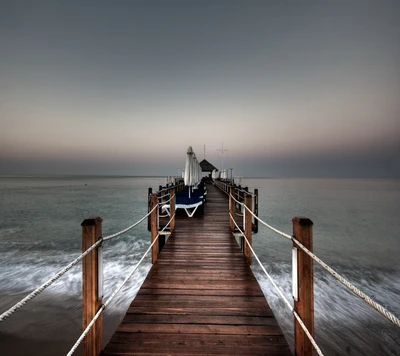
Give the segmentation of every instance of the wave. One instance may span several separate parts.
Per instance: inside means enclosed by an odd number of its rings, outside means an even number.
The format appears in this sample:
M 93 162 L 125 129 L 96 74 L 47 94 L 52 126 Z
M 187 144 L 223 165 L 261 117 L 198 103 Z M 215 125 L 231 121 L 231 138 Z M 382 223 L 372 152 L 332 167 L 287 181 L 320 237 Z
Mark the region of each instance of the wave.
M 316 269 L 314 273 L 314 286 L 315 332 L 316 340 L 324 353 L 328 355 L 364 355 L 368 354 L 399 355 L 400 343 L 398 336 L 398 327 L 393 324 L 323 270 Z M 398 296 L 400 292 L 400 277 L 396 271 L 387 269 L 379 270 L 352 270 L 348 275 L 349 279 L 368 295 L 397 315 L 399 315 Z M 294 343 L 293 330 L 294 319 L 290 311 L 273 288 L 266 276 L 258 267 L 253 267 L 257 279 L 290 345 Z M 278 285 L 289 302 L 293 301 L 292 295 L 291 264 L 280 262 L 268 264 L 267 271 L 271 270 L 270 275 Z
M 77 257 L 77 253 L 68 252 L 49 249 L 44 252 L 40 244 L 36 246 L 30 246 L 29 250 L 17 250 L 3 251 L 0 263 L 0 284 L 2 288 L 2 294 L 10 295 L 23 293 L 27 294 L 42 284 Z M 126 237 L 105 247 L 104 252 L 104 298 L 108 298 L 119 284 L 124 280 L 126 276 L 139 261 L 148 245 L 144 241 L 130 237 Z M 72 298 L 80 298 L 82 287 L 82 273 L 81 264 L 80 262 L 43 292 L 50 298 L 59 295 L 68 295 Z M 136 294 L 151 266 L 150 259 L 143 261 L 131 279 L 116 298 L 113 309 L 117 310 L 124 309 L 124 301 L 132 299 Z

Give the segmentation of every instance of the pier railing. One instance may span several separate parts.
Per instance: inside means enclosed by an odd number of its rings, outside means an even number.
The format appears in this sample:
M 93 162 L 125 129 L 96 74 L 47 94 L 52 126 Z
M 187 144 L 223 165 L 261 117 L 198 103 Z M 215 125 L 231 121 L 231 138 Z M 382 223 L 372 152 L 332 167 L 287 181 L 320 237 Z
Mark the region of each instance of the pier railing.
M 159 217 L 162 213 L 162 204 L 166 204 L 170 201 L 168 200 L 171 195 L 171 189 L 174 189 L 174 192 L 182 192 L 185 186 L 183 180 L 184 179 L 178 179 L 176 183 L 172 183 L 168 184 L 164 187 L 160 184 L 158 191 L 154 192 L 158 199 L 159 205 L 158 211 L 158 215 Z M 151 207 L 150 198 L 153 193 L 152 187 L 148 187 L 148 211 L 150 211 Z M 150 221 L 150 217 L 149 215 L 148 222 L 148 231 L 151 231 Z
M 317 262 L 328 272 L 361 299 L 375 309 L 394 324 L 400 327 L 400 319 L 391 313 L 378 303 L 368 296 L 324 262 L 313 253 L 313 222 L 305 217 L 296 217 L 292 218 L 293 230 L 292 236 L 273 227 L 261 219 L 255 214 L 252 202 L 255 195 L 246 190 L 243 200 L 236 186 L 223 182 L 215 182 L 216 186 L 229 196 L 229 205 L 230 227 L 233 234 L 238 229 L 243 252 L 249 264 L 252 264 L 252 255 L 254 257 L 278 294 L 294 315 L 294 341 L 295 355 L 312 356 L 315 350 L 319 355 L 324 355 L 314 339 L 314 292 L 313 261 Z M 292 291 L 294 302 L 292 306 L 269 274 L 252 247 L 252 217 L 261 224 L 279 235 L 293 242 L 292 249 Z M 243 228 L 241 229 L 235 220 L 236 209 L 239 204 L 244 209 L 243 220 Z
M 102 237 L 102 219 L 98 217 L 87 219 L 82 222 L 82 253 L 70 263 L 24 298 L 0 315 L 0 323 L 33 299 L 82 260 L 82 318 L 83 332 L 67 355 L 72 355 L 81 343 L 84 342 L 84 355 L 98 356 L 101 352 L 102 340 L 102 313 L 132 276 L 146 256 L 151 251 L 151 260 L 154 264 L 165 241 L 165 235 L 173 232 L 175 224 L 174 204 L 176 191 L 184 188 L 179 184 L 160 188 L 155 194 L 149 189 L 149 211 L 145 216 L 130 226 L 114 234 Z M 314 298 L 313 261 L 317 262 L 334 277 L 359 297 L 400 328 L 400 320 L 338 273 L 319 258 L 313 252 L 313 242 L 312 221 L 304 217 L 296 217 L 292 219 L 293 227 L 293 234 L 289 235 L 273 227 L 258 217 L 258 204 L 254 204 L 259 192 L 249 192 L 247 188 L 237 187 L 225 182 L 218 181 L 214 184 L 229 196 L 229 222 L 231 231 L 240 237 L 243 252 L 249 264 L 251 265 L 253 256 L 279 295 L 294 315 L 295 339 L 295 355 L 312 356 L 315 350 L 319 355 L 324 355 L 314 340 Z M 103 243 L 122 235 L 139 225 L 149 217 L 151 236 L 150 245 L 139 261 L 127 275 L 123 282 L 115 289 L 107 300 L 103 304 Z M 252 246 L 252 237 L 254 230 L 254 220 L 283 237 L 292 241 L 293 291 L 294 304 L 292 306 L 270 275 L 258 257 Z M 161 205 L 170 202 L 171 219 L 160 231 L 159 224 L 159 214 Z M 237 215 L 241 216 L 243 220 L 242 228 L 237 222 Z
M 255 217 L 250 216 L 250 220 L 252 220 L 252 231 L 257 234 L 258 230 L 258 219 L 257 219 L 259 212 L 259 196 L 258 189 L 254 189 L 252 193 L 247 186 L 242 187 L 241 185 L 232 184 L 230 180 L 217 180 L 213 183 L 228 196 L 232 195 L 236 198 L 232 205 L 230 201 L 230 208 L 233 215 L 240 216 L 244 216 L 244 211 L 243 204 L 245 203 L 245 199 L 246 195 L 252 196 L 251 209 Z M 233 228 L 232 224 L 230 228 Z
M 82 253 L 69 264 L 21 300 L 0 315 L 0 323 L 33 299 L 82 260 L 82 320 L 83 332 L 67 355 L 72 355 L 77 349 L 83 341 L 83 356 L 99 356 L 102 346 L 102 313 L 132 276 L 147 255 L 151 250 L 151 263 L 155 263 L 165 241 L 166 228 L 170 228 L 168 234 L 174 230 L 175 216 L 173 209 L 169 222 L 159 231 L 159 210 L 162 204 L 170 202 L 172 209 L 175 201 L 175 189 L 181 189 L 181 183 L 161 189 L 157 194 L 149 193 L 150 209 L 145 216 L 130 226 L 114 234 L 107 236 L 102 236 L 102 221 L 100 217 L 85 219 L 82 223 Z M 126 233 L 143 222 L 146 218 L 150 218 L 151 241 L 150 245 L 139 261 L 127 275 L 123 282 L 115 289 L 107 300 L 103 304 L 103 243 Z M 166 193 L 160 198 L 159 192 Z

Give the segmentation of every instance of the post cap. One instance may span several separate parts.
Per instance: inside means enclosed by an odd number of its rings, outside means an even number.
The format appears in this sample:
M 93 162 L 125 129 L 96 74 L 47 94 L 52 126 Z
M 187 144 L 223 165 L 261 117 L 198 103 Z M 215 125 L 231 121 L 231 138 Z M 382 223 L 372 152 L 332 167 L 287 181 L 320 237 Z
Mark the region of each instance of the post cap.
M 102 218 L 98 217 L 91 217 L 93 218 L 88 218 L 84 220 L 81 224 L 82 228 L 84 226 L 93 226 L 102 223 Z
M 298 216 L 299 217 L 294 217 L 292 220 L 292 222 L 302 226 L 306 226 L 313 225 L 313 223 L 310 219 L 306 217 Z

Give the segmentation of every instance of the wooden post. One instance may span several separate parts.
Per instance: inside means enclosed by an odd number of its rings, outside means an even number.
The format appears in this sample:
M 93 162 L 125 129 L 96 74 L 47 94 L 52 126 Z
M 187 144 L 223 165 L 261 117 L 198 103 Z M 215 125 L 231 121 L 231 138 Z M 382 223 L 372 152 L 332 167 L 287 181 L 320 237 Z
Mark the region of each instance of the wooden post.
M 102 304 L 102 298 L 98 298 L 98 249 L 94 249 L 82 259 L 82 326 L 84 331 L 100 308 Z M 102 314 L 101 314 L 93 326 L 89 331 L 84 340 L 83 351 L 84 356 L 97 356 L 100 354 L 102 346 Z M 82 223 L 82 251 L 84 252 L 101 238 L 102 234 L 102 219 L 99 217 L 86 219 Z
M 298 298 L 294 302 L 294 310 L 297 312 L 312 336 L 314 337 L 314 296 L 313 273 L 313 259 L 309 256 L 293 242 L 293 247 L 297 248 L 297 272 Z M 308 249 L 313 252 L 313 244 L 312 227 L 313 223 L 310 219 L 303 217 L 296 217 L 292 219 L 293 225 L 293 236 Z M 313 346 L 295 317 L 294 324 L 295 356 L 310 356 L 314 355 Z
M 160 234 L 156 243 L 157 246 L 158 244 L 158 251 L 157 256 L 165 245 L 165 235 L 162 235 Z M 157 220 L 157 232 L 155 236 L 157 235 L 159 229 L 161 230 L 159 222 L 159 217 L 162 213 L 162 205 L 164 205 L 165 204 L 161 202 L 165 199 L 164 198 L 162 199 L 158 199 L 159 205 Z M 164 191 L 159 193 L 160 195 L 160 197 L 166 195 L 166 194 L 168 191 L 168 182 L 166 186 L 164 189 Z
M 152 193 L 152 188 L 150 188 L 152 187 L 148 188 L 148 211 L 149 213 L 151 209 L 150 208 L 150 197 Z M 148 219 L 148 231 L 151 231 L 151 223 L 150 216 L 149 214 L 147 221 Z
M 163 194 L 162 189 L 163 191 L 163 186 L 161 185 L 159 185 L 158 196 L 160 198 L 159 201 L 161 203 L 161 200 L 162 200 L 161 197 Z M 159 211 L 158 213 L 160 216 L 161 212 L 161 204 L 159 206 L 159 210 L 158 208 Z
M 235 226 L 233 219 L 235 218 L 235 208 L 236 204 L 233 198 L 235 194 L 235 190 L 234 186 L 231 186 L 230 188 L 229 207 L 230 214 L 232 215 L 232 220 L 230 217 L 230 228 L 232 232 L 234 232 Z
M 245 224 L 244 229 L 245 235 L 251 247 L 252 243 L 252 216 L 250 212 L 246 209 L 244 209 Z M 252 262 L 252 254 L 251 250 L 248 245 L 247 242 L 244 242 L 244 253 L 248 262 L 250 266 Z M 251 210 L 252 208 L 252 196 L 248 194 L 245 197 L 244 202 L 245 200 L 245 206 Z
M 242 197 L 241 189 L 242 189 L 241 185 L 239 185 L 238 188 L 238 195 L 237 199 L 239 202 L 243 202 Z M 239 203 L 238 205 L 238 208 L 241 213 L 242 211 L 242 207 Z
M 175 202 L 176 198 L 174 197 L 170 202 L 170 213 L 171 217 L 174 216 L 175 212 Z M 171 221 L 170 228 L 170 230 L 171 234 L 174 230 L 175 226 L 175 217 L 173 217 Z M 175 188 L 171 188 L 170 191 L 170 197 L 173 197 L 175 194 Z
M 158 233 L 158 228 L 157 224 L 158 216 L 158 209 L 154 209 L 150 216 L 151 216 L 151 244 L 154 241 Z M 152 265 L 156 262 L 159 251 L 159 244 L 155 243 L 152 248 Z M 151 194 L 150 199 L 150 206 L 151 210 L 157 205 L 158 201 L 158 199 L 157 194 Z
M 258 207 L 258 197 L 259 199 L 258 193 L 258 189 L 254 189 L 254 214 L 258 217 L 259 208 Z M 255 229 L 255 231 L 253 232 L 257 233 L 258 231 L 258 225 L 259 221 L 256 219 L 254 219 Z
M 248 191 L 248 187 L 246 186 L 244 187 L 243 188 L 244 192 L 243 193 L 243 202 Z M 251 208 L 252 210 L 252 207 Z

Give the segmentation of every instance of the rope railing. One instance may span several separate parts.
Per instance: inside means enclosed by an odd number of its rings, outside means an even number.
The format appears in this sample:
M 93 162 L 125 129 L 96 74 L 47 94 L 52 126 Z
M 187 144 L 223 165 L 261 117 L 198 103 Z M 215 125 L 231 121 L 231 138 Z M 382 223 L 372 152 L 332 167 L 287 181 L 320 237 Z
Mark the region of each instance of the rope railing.
M 90 330 L 100 315 L 110 303 L 116 295 L 122 288 L 127 282 L 136 270 L 147 255 L 153 246 L 157 241 L 159 237 L 161 232 L 162 232 L 168 227 L 175 216 L 175 213 L 164 227 L 156 236 L 154 240 L 143 255 L 142 257 L 120 285 L 116 288 L 112 294 L 104 304 L 102 304 L 100 308 L 86 328 L 66 356 L 71 356 L 76 350 Z
M 162 204 L 164 204 L 168 203 L 173 199 L 174 199 L 176 194 L 175 194 L 167 200 L 162 202 Z M 170 194 L 166 195 L 169 196 L 169 195 Z M 161 204 L 160 202 L 159 204 Z
M 240 205 L 240 206 L 244 206 L 246 205 L 242 202 L 241 202 L 234 197 L 233 195 L 229 194 L 229 197 L 232 197 L 234 201 Z M 237 213 L 235 210 L 235 215 L 242 217 L 245 215 L 243 214 Z
M 169 191 L 172 187 L 173 188 L 179 187 L 184 185 L 184 183 L 178 183 L 180 184 L 171 185 L 170 187 L 166 187 L 159 190 L 160 191 L 155 192 L 155 194 L 157 194 L 161 193 L 165 191 Z
M 107 241 L 114 238 L 124 234 L 138 225 L 142 222 L 155 210 L 157 206 L 155 206 L 152 210 L 148 212 L 145 216 L 138 221 L 132 225 L 121 231 L 111 235 L 104 237 L 103 236 L 103 241 Z
M 328 265 L 320 259 L 303 245 L 294 237 L 291 238 L 299 247 L 319 264 L 333 276 L 355 294 L 393 323 L 399 327 L 400 327 L 400 319 L 395 316 L 395 315 L 388 311 L 382 306 L 360 290 L 338 273 L 334 270 Z
M 286 238 L 291 240 L 292 238 L 292 236 L 285 233 L 273 227 L 262 220 L 257 216 L 247 207 L 241 202 L 236 199 L 231 195 L 230 195 L 237 203 L 243 205 L 241 206 L 245 206 L 245 209 L 249 211 L 253 217 L 259 221 L 262 224 L 271 230 L 280 235 Z
M 64 268 L 54 275 L 48 280 L 20 301 L 6 311 L 0 315 L 0 322 L 4 321 L 8 317 L 12 315 L 12 314 L 34 298 L 62 276 L 94 249 L 103 242 L 100 239 L 88 249 L 69 264 Z
M 399 327 L 400 327 L 400 319 L 392 313 L 387 310 L 381 305 L 375 301 L 370 297 L 364 293 L 350 282 L 324 262 L 302 244 L 293 236 L 287 234 L 277 229 L 266 223 L 254 214 L 249 208 L 245 206 L 245 209 L 249 211 L 249 213 L 265 226 L 276 233 L 292 241 L 297 245 L 315 261 L 331 274 L 335 278 L 354 293 L 357 296 L 363 300 L 368 304 L 393 323 Z
M 171 197 L 169 197 L 171 198 L 167 200 L 162 202 L 159 202 L 158 205 L 155 205 L 159 207 L 160 205 L 164 205 L 168 203 L 173 199 L 175 198 L 176 194 L 175 194 Z M 170 215 L 167 214 L 163 214 L 165 215 L 159 215 L 159 217 L 166 217 Z M 165 195 L 167 196 L 171 195 L 169 194 Z
M 324 356 L 322 352 L 312 336 L 298 314 L 279 288 L 274 281 L 263 265 L 254 251 L 245 234 L 240 228 L 231 214 L 229 214 L 236 227 L 243 236 L 246 242 L 257 261 L 271 283 L 281 298 L 295 316 L 304 332 L 305 332 L 308 338 L 312 344 L 314 348 L 320 356 Z
M 230 194 L 229 196 L 232 197 L 235 202 L 242 206 L 246 205 L 242 202 L 241 202 L 234 197 L 234 196 Z
M 164 198 L 169 196 L 170 194 L 169 193 L 164 195 L 156 198 L 158 199 L 159 200 L 165 199 Z
M 94 249 L 100 245 L 104 241 L 106 241 L 121 235 L 132 229 L 146 219 L 157 207 L 157 204 L 148 214 L 134 224 L 121 231 L 111 235 L 101 238 L 84 252 L 76 258 L 69 264 L 58 272 L 37 288 L 21 300 L 0 315 L 0 322 L 4 321 L 8 317 L 12 315 L 12 314 L 34 298 L 42 292 L 53 283 L 61 277 L 74 266 L 79 262 L 88 254 Z
M 252 196 L 255 196 L 256 194 L 250 191 L 244 190 L 245 189 L 240 189 L 236 188 L 237 191 L 243 193 L 248 194 Z
M 218 182 L 217 184 L 216 182 L 216 186 L 223 192 L 228 195 L 230 194 L 222 189 L 221 188 L 219 185 L 219 184 L 226 185 L 228 184 L 222 182 Z

